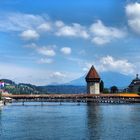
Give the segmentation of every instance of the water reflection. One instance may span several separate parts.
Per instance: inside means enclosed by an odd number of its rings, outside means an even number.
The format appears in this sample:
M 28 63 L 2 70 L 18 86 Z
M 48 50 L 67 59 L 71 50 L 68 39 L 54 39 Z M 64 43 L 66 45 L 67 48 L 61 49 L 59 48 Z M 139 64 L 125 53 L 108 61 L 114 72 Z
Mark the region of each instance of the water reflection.
M 78 107 L 77 104 L 68 104 L 68 103 L 60 105 L 56 104 L 46 104 L 45 106 L 35 105 L 34 107 L 32 102 L 24 106 L 19 105 L 9 106 L 5 106 L 0 112 L 0 140 L 25 140 L 30 139 L 37 140 L 35 139 L 42 140 L 74 140 L 131 140 L 135 140 L 139 139 L 140 135 L 139 131 L 140 129 L 140 104 L 136 105 L 119 105 L 95 104 L 91 103 L 85 104 L 80 104 Z
M 87 130 L 88 128 L 87 133 L 87 138 L 90 139 L 100 139 L 101 133 L 100 135 L 101 130 L 100 126 L 101 128 L 102 116 L 100 114 L 101 110 L 100 106 L 96 105 L 92 103 L 88 103 L 87 106 Z
M 140 105 L 104 105 L 96 105 L 91 103 L 87 105 L 87 137 L 88 139 L 99 140 L 97 139 L 112 140 L 117 139 L 117 140 L 121 139 L 122 140 L 128 140 L 128 139 L 132 140 L 137 140 L 140 135 L 139 131 L 140 129 L 140 112 L 137 110 L 140 110 Z

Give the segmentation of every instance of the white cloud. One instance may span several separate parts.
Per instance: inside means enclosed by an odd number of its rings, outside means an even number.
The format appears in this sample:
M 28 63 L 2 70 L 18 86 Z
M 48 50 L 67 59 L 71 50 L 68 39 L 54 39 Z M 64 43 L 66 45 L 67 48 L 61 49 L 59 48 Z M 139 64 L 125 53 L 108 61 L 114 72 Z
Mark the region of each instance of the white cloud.
M 55 24 L 56 27 L 62 27 L 66 25 L 62 22 L 64 21 L 56 21 Z
M 81 69 L 85 72 L 88 72 L 92 65 L 96 66 L 97 69 L 97 65 L 93 62 L 85 62 L 83 63 L 84 67 Z
M 88 38 L 89 36 L 84 26 L 79 25 L 81 24 L 75 23 L 74 23 L 70 26 L 63 23 L 63 21 L 55 21 L 51 22 L 51 20 L 47 18 L 40 15 L 27 14 L 23 13 L 5 13 L 0 15 L 0 31 L 5 31 L 3 32 L 11 31 L 22 32 L 28 30 L 37 30 L 42 32 L 51 31 L 52 31 L 53 28 L 53 34 L 55 34 L 59 36 L 68 36 L 77 37 Z
M 60 72 L 56 71 L 58 72 L 54 72 L 52 75 L 52 77 L 58 77 L 56 78 L 61 77 L 66 77 L 66 75 L 64 73 Z
M 89 68 L 85 67 L 81 70 L 83 70 L 85 72 L 89 71 Z
M 24 45 L 25 48 L 29 48 L 34 49 L 38 48 L 38 47 L 35 43 L 31 43 L 31 44 Z
M 64 72 L 55 71 L 47 69 L 43 69 L 39 67 L 36 67 L 32 68 L 19 65 L 17 65 L 10 63 L 0 63 L 0 79 L 7 78 L 5 79 L 10 79 L 18 83 L 29 83 L 39 85 L 45 85 L 53 83 L 58 83 L 60 84 L 65 83 L 74 79 L 80 77 L 79 73 L 73 73 L 68 72 L 64 73 Z M 12 70 L 14 71 L 11 71 Z
M 40 64 L 50 64 L 54 61 L 52 59 L 48 58 L 42 58 L 37 62 Z
M 59 84 L 57 83 L 61 84 L 59 83 L 65 83 L 66 78 L 68 78 L 64 73 L 63 71 L 63 73 L 58 71 L 54 72 L 50 75 L 52 79 L 55 79 L 53 84 L 55 83 Z M 59 82 L 58 83 L 58 81 L 59 81 Z
M 27 14 L 23 13 L 6 13 L 4 14 L 0 14 L 0 31 L 8 32 L 12 31 L 20 33 L 20 35 L 23 39 L 27 40 L 36 39 L 40 37 L 42 32 L 50 32 L 52 36 L 53 35 L 64 37 L 69 37 L 86 39 L 90 39 L 91 41 L 97 45 L 103 45 L 111 42 L 112 40 L 121 38 L 125 36 L 125 34 L 124 30 L 123 30 L 113 27 L 106 26 L 99 20 L 91 25 L 90 27 L 88 26 L 84 26 L 78 23 L 65 24 L 64 22 L 60 20 L 52 21 L 50 19 L 40 15 Z M 137 24 L 137 28 L 139 25 L 139 20 L 130 20 L 129 24 Z M 127 14 L 132 17 L 133 14 Z M 139 12 L 139 10 L 136 10 L 136 12 Z
M 18 13 L 4 13 L 3 15 L 3 12 L 0 16 L 0 31 L 6 31 L 4 32 L 11 31 L 24 31 L 30 29 L 34 29 L 38 26 L 45 22 L 45 20 L 42 16 L 30 14 Z
M 124 31 L 118 29 L 113 27 L 106 26 L 101 22 L 103 21 L 98 20 L 98 21 L 92 24 L 90 28 L 90 31 L 92 35 L 91 34 L 92 38 L 92 42 L 98 45 L 102 45 L 110 42 L 114 39 L 116 39 L 123 38 L 125 35 Z
M 48 76 L 45 77 L 45 75 L 50 75 L 51 73 L 51 72 L 45 69 L 46 70 L 35 68 L 31 68 L 18 65 L 6 63 L 0 63 L 0 78 L 5 78 L 13 80 L 13 81 L 23 83 L 21 82 L 35 84 L 40 85 L 44 85 L 48 84 L 49 79 L 51 81 L 50 77 Z M 12 68 L 12 72 L 11 70 Z
M 84 56 L 85 54 L 86 56 L 86 52 L 83 48 L 83 50 L 81 50 L 77 53 Z
M 20 35 L 22 39 L 27 40 L 37 39 L 41 36 L 34 30 L 25 30 L 27 31 L 23 31 Z
M 48 22 L 44 23 L 38 26 L 38 30 L 43 31 L 41 32 L 51 31 L 52 30 L 52 26 L 51 23 L 46 23 Z
M 48 47 L 38 47 L 37 50 L 38 53 L 46 56 L 50 56 L 51 57 L 56 55 L 55 51 L 52 49 Z
M 89 38 L 89 35 L 86 30 L 84 26 L 81 26 L 81 25 L 77 23 L 73 23 L 71 26 L 67 25 L 64 25 L 63 22 L 59 22 L 58 24 L 57 22 L 57 27 L 59 27 L 56 32 L 56 35 L 59 36 L 65 36 L 74 37 L 78 37 L 86 39 Z
M 98 45 L 102 45 L 106 44 L 110 42 L 110 39 L 105 37 L 93 37 L 92 42 Z
M 128 24 L 133 31 L 139 34 L 140 34 L 140 3 L 136 2 L 134 3 L 128 4 L 125 9 L 126 10 L 126 14 L 128 18 Z
M 126 75 L 130 75 L 128 74 L 132 75 L 136 73 L 136 66 L 133 64 L 129 62 L 127 61 L 129 60 L 123 59 L 117 59 L 113 57 L 108 55 L 108 56 L 103 57 L 99 59 L 99 61 L 90 62 L 86 62 L 83 64 L 84 68 L 83 66 L 83 71 L 86 71 L 87 72 L 93 64 L 99 72 L 107 71 L 111 71 L 121 73 Z
M 63 49 L 62 47 L 60 51 L 63 52 L 61 53 L 68 55 L 66 54 L 71 54 L 71 48 L 67 47 L 63 47 Z
M 140 3 L 136 2 L 135 3 L 131 3 L 126 6 L 126 13 L 129 17 L 133 18 L 138 17 L 140 17 Z
M 50 76 L 51 80 L 53 80 L 53 83 L 60 83 L 58 84 L 62 83 L 60 84 L 64 83 L 67 83 L 72 80 L 80 77 L 81 75 L 81 73 L 78 73 L 74 72 L 76 73 L 70 72 L 65 72 L 59 71 L 55 71 L 51 73 Z
M 125 74 L 133 74 L 134 72 L 134 65 L 131 63 L 127 61 L 129 60 L 121 59 L 116 59 L 111 56 L 108 56 L 101 58 L 100 62 L 101 66 L 99 66 L 102 71 L 114 71 L 119 72 Z
M 56 53 L 54 49 L 56 48 L 56 45 L 41 46 L 36 45 L 38 44 L 33 43 L 29 44 L 28 44 L 23 47 L 29 48 L 34 50 L 32 51 L 34 51 L 41 55 L 49 57 L 52 57 L 56 55 Z M 43 58 L 39 60 L 38 63 L 51 63 L 52 62 L 51 59 L 45 58 Z

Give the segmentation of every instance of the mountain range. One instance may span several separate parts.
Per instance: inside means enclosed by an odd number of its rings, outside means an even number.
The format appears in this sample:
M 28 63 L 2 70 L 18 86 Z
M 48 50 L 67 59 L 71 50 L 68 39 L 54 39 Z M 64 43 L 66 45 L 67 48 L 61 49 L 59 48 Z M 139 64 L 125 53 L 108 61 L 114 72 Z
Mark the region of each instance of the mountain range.
M 65 84 L 57 84 L 41 86 L 31 85 L 33 84 L 22 83 L 16 84 L 15 82 L 8 79 L 1 79 L 5 84 L 5 85 L 3 89 L 4 90 L 12 94 L 44 94 L 46 93 L 51 94 L 55 93 L 60 94 L 73 94 L 86 93 L 86 87 L 85 76 L 83 76 L 81 77 L 76 79 L 69 82 Z M 104 83 L 104 87 L 106 88 L 110 88 L 112 86 L 116 86 L 120 89 L 124 89 L 124 88 L 128 87 L 128 86 L 134 77 L 114 72 L 103 72 L 99 74 Z
M 127 75 L 115 72 L 101 72 L 103 73 L 99 73 L 100 77 L 103 81 L 104 82 L 104 86 L 107 88 L 111 88 L 110 87 L 115 85 L 116 86 L 120 88 L 123 88 L 128 87 L 128 86 L 134 77 L 132 76 Z M 65 84 L 67 85 L 80 85 L 85 86 L 86 84 L 85 80 L 85 76 L 83 76 L 79 78 L 71 81 L 68 83 Z

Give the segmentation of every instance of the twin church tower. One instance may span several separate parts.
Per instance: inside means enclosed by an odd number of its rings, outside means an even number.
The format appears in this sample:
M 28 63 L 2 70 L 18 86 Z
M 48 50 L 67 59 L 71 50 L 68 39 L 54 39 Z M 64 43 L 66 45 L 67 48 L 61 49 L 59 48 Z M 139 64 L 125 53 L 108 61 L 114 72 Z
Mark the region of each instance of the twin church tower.
M 85 79 L 87 83 L 87 94 L 100 94 L 100 82 L 101 80 L 99 75 L 94 67 L 95 66 L 92 66 L 89 71 Z

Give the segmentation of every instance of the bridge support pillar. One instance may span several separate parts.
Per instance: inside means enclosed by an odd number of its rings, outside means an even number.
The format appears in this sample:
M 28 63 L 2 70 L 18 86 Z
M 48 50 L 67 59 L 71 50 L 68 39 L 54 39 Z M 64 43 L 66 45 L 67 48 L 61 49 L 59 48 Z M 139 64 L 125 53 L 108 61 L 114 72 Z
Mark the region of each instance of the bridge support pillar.
M 24 100 L 22 103 L 23 107 L 24 105 Z
M 41 101 L 41 106 L 43 106 L 43 101 Z

